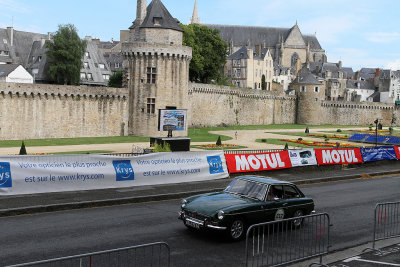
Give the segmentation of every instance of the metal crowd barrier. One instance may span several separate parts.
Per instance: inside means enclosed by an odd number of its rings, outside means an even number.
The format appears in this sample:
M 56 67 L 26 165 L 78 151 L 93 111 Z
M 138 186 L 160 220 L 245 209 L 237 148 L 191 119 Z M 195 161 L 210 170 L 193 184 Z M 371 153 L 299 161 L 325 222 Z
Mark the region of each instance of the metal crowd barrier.
M 109 156 L 124 157 L 132 157 L 139 156 L 147 154 L 149 154 L 144 152 L 145 153 L 112 153 L 102 154 L 105 155 Z
M 372 250 L 382 252 L 378 249 L 376 249 L 376 242 L 382 240 L 398 237 L 400 237 L 400 202 L 389 202 L 387 203 L 378 203 L 375 208 L 374 217 L 374 224 L 373 243 L 373 247 L 365 249 L 364 251 L 368 250 Z
M 284 151 L 284 149 L 263 149 L 259 150 L 224 150 L 224 153 L 227 154 L 249 154 L 262 153 L 266 153 L 275 152 Z
M 330 219 L 328 213 L 321 213 L 312 215 L 304 216 L 254 225 L 248 229 L 246 237 L 246 267 L 261 266 L 281 266 L 287 264 L 293 263 L 319 256 L 320 258 L 319 263 L 312 263 L 311 265 L 327 266 L 322 263 L 322 256 L 329 254 L 329 247 Z M 299 227 L 293 226 L 301 220 L 303 224 Z
M 47 267 L 145 267 L 149 266 L 154 267 L 170 267 L 170 249 L 168 244 L 163 242 L 154 243 L 129 247 L 92 253 L 60 258 L 53 259 L 34 262 L 9 266 L 5 267 L 20 267 L 24 266 Z

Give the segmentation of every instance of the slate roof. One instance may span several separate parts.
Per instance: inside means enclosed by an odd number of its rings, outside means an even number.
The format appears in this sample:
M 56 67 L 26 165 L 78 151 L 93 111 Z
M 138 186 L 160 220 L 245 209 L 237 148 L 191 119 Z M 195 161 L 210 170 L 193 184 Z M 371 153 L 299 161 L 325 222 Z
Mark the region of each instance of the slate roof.
M 394 71 L 393 70 L 392 75 L 395 77 L 393 78 L 400 79 L 400 71 Z
M 153 0 L 148 6 L 146 16 L 143 22 L 140 26 L 140 28 L 154 28 L 171 29 L 183 32 L 183 30 L 179 25 L 179 21 L 178 23 L 177 19 L 173 18 L 169 12 L 160 0 Z M 161 20 L 159 20 L 160 24 L 161 25 L 155 25 L 154 22 L 154 18 L 161 18 Z
M 374 83 L 369 80 L 364 80 L 366 81 L 360 80 L 347 80 L 346 84 L 346 88 L 351 89 L 357 89 L 364 90 L 362 89 L 369 90 L 375 90 L 375 88 Z M 360 83 L 360 87 L 359 89 L 357 83 Z
M 222 39 L 228 43 L 232 40 L 235 46 L 243 46 L 247 45 L 249 41 L 252 46 L 256 44 L 264 44 L 268 47 L 274 47 L 281 42 L 281 36 L 285 41 L 293 28 L 262 27 L 256 26 L 223 25 L 215 24 L 202 24 L 210 28 L 219 30 Z M 320 50 L 322 49 L 320 44 L 316 37 L 311 35 L 303 35 L 304 40 L 307 45 L 309 41 L 312 50 L 316 49 Z
M 0 64 L 0 77 L 6 77 L 11 73 L 18 67 L 21 65 L 19 64 Z
M 306 84 L 319 85 L 323 83 L 317 80 L 319 79 L 313 74 L 309 72 L 305 72 L 307 73 L 300 73 L 298 77 L 294 82 L 296 84 Z
M 234 60 L 245 59 L 249 59 L 248 52 L 248 47 L 246 46 L 244 46 L 237 51 L 231 55 L 226 58 L 229 60 Z
M 46 39 L 47 35 L 35 33 L 26 32 L 14 30 L 13 37 L 13 46 L 11 46 L 11 37 L 8 29 L 0 29 L 0 50 L 5 50 L 10 52 L 9 58 L 0 57 L 0 62 L 11 62 L 20 64 L 26 66 L 33 41 L 39 41 L 42 39 Z M 7 44 L 4 43 L 4 40 L 6 40 Z
M 346 78 L 349 79 L 353 78 L 354 74 L 354 72 L 352 68 L 348 67 L 343 67 L 342 70 L 346 75 L 345 79 Z
M 48 71 L 49 64 L 47 58 L 46 52 L 47 50 L 45 45 L 44 42 L 40 41 L 35 41 L 32 45 L 29 58 L 28 57 L 28 62 L 26 66 L 27 71 L 33 76 L 34 76 L 35 82 L 44 82 L 48 81 L 47 71 Z M 33 74 L 33 72 L 34 68 L 35 69 L 39 70 L 37 74 Z

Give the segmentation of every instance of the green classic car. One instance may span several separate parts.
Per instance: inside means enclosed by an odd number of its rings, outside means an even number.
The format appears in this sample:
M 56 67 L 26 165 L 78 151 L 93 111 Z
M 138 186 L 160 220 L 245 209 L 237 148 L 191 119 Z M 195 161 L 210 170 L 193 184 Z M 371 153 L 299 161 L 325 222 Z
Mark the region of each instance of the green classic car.
M 239 240 L 244 237 L 247 227 L 254 224 L 270 221 L 283 219 L 311 214 L 314 210 L 314 203 L 312 199 L 307 197 L 293 184 L 288 182 L 280 181 L 264 177 L 252 176 L 239 176 L 234 179 L 224 191 L 204 194 L 192 196 L 182 200 L 181 209 L 179 213 L 179 217 L 187 227 L 198 229 L 211 229 L 225 231 L 228 237 L 233 240 Z M 293 220 L 293 227 L 300 227 L 303 221 L 303 220 Z

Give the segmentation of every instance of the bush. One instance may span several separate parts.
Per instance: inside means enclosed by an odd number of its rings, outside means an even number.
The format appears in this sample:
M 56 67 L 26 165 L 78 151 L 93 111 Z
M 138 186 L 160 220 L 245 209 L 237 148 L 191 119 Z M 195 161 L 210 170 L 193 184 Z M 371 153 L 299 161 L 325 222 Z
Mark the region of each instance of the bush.
M 325 142 L 328 142 L 329 140 L 329 138 L 325 138 Z
M 22 144 L 20 150 L 19 155 L 27 155 L 27 153 L 25 145 L 23 141 L 22 140 Z
M 369 131 L 371 131 L 373 126 L 371 123 L 369 126 Z
M 306 127 L 305 132 L 307 135 L 309 132 L 309 127 Z
M 267 141 L 267 139 L 261 139 L 261 142 L 266 143 Z
M 389 132 L 391 136 L 393 133 L 393 128 L 391 127 L 389 127 Z
M 219 136 L 216 143 L 217 146 L 222 146 L 222 144 L 221 137 Z
M 284 149 L 284 150 L 288 150 L 289 149 L 288 144 L 289 143 L 286 143 Z
M 157 142 L 154 146 L 154 152 L 172 152 L 169 144 L 165 142 L 162 144 L 157 144 Z
M 297 139 L 300 141 L 304 140 L 300 137 L 300 138 Z
M 327 135 L 323 135 L 323 138 L 327 139 L 328 138 Z
M 342 132 L 342 130 L 341 129 L 337 129 L 337 132 Z

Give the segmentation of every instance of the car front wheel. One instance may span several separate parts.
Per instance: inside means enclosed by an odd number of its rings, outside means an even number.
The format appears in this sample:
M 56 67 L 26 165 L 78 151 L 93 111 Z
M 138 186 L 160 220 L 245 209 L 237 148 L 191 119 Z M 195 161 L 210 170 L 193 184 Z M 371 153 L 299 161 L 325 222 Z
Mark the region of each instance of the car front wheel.
M 303 222 L 304 219 L 295 219 L 292 222 L 293 227 L 296 228 L 300 228 L 302 226 Z M 305 215 L 304 214 L 302 210 L 297 210 L 293 215 L 294 218 L 296 217 L 300 217 Z
M 230 225 L 227 230 L 228 237 L 232 240 L 235 241 L 240 240 L 244 237 L 245 233 L 245 225 L 242 219 L 235 219 Z

